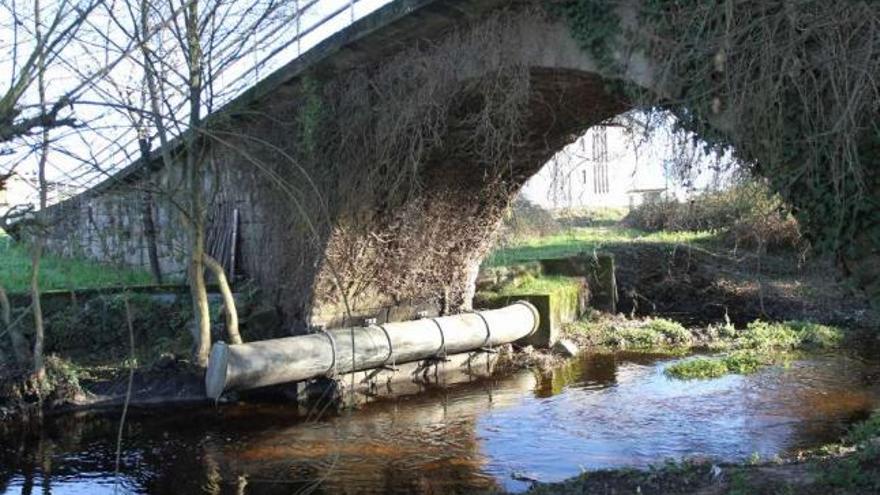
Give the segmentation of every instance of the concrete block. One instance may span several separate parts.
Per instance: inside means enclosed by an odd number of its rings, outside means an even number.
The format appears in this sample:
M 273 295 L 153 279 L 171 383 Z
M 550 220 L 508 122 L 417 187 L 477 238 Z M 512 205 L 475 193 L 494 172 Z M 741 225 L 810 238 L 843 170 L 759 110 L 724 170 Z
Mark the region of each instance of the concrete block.
M 597 253 L 593 258 L 593 266 L 589 278 L 589 282 L 592 289 L 592 305 L 598 309 L 612 314 L 616 312 L 618 297 L 615 262 L 613 255 L 609 253 Z
M 558 339 L 553 345 L 551 350 L 555 353 L 565 357 L 573 357 L 578 354 L 579 350 L 576 344 L 571 341 L 567 339 Z
M 562 324 L 574 321 L 582 315 L 585 307 L 584 300 L 587 288 L 584 282 L 575 298 L 563 293 L 540 294 L 516 294 L 480 300 L 474 303 L 487 308 L 493 308 L 502 307 L 513 303 L 518 300 L 523 300 L 533 304 L 538 311 L 540 316 L 539 327 L 535 333 L 516 342 L 517 345 L 529 345 L 539 348 L 549 349 L 560 339 Z

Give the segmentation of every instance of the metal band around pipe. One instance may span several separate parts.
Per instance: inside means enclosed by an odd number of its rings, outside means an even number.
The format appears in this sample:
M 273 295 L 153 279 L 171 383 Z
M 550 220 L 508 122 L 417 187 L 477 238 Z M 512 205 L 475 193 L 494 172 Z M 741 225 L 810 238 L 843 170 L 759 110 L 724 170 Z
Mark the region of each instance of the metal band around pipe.
M 336 373 L 337 351 L 337 347 L 335 339 L 328 331 L 321 329 L 320 331 L 327 337 L 330 343 L 331 347 L 332 357 L 330 365 L 325 373 L 328 376 L 334 376 Z
M 438 329 L 440 333 L 441 341 L 440 347 L 438 349 L 435 353 L 436 356 L 446 356 L 446 348 L 445 335 L 443 331 L 442 327 L 439 322 L 436 318 L 429 318 L 435 324 Z
M 388 332 L 383 325 L 373 325 L 382 330 L 385 336 L 388 343 L 388 353 L 382 364 L 386 364 L 393 354 L 393 350 L 392 343 L 390 336 Z
M 486 347 L 490 341 L 491 337 L 491 331 L 490 326 L 486 318 L 479 312 L 474 312 L 473 314 L 477 315 L 483 322 L 486 329 L 486 336 L 483 343 L 482 342 L 481 347 Z

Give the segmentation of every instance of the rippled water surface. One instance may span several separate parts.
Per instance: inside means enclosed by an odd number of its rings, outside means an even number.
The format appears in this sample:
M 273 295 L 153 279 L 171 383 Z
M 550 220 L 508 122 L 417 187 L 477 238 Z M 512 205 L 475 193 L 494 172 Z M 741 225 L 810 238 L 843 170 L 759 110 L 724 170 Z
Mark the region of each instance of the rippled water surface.
M 144 493 L 413 493 L 471 492 L 476 489 L 499 488 L 515 491 L 527 489 L 530 479 L 553 481 L 576 475 L 583 469 L 645 465 L 665 459 L 700 456 L 736 461 L 756 454 L 767 457 L 836 440 L 851 422 L 865 417 L 872 408 L 880 406 L 880 365 L 844 356 L 815 357 L 746 377 L 731 376 L 709 381 L 677 381 L 666 378 L 662 371 L 674 360 L 659 355 L 589 355 L 544 377 L 527 371 L 499 378 L 427 391 L 421 394 L 374 403 L 361 410 L 319 420 L 289 405 L 246 405 L 188 411 L 137 413 L 126 423 L 119 475 L 115 476 L 117 416 L 62 417 L 47 421 L 42 434 L 30 434 L 20 428 L 12 428 L 0 438 L 0 493 L 51 493 L 55 494 Z

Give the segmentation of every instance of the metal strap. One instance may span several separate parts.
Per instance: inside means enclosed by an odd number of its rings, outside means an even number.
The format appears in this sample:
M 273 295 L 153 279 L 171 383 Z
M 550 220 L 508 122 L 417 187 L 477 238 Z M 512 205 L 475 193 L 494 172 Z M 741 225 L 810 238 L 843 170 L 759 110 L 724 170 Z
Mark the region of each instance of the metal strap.
M 335 339 L 330 332 L 322 329 L 318 330 L 325 335 L 328 339 L 330 341 L 332 354 L 332 362 L 325 373 L 329 378 L 335 375 L 337 370 L 336 366 L 337 356 L 337 347 Z
M 430 319 L 437 327 L 440 333 L 441 340 L 441 344 L 435 354 L 437 356 L 446 357 L 446 347 L 445 336 L 442 328 L 440 324 L 435 317 Z
M 486 330 L 486 336 L 483 342 L 479 347 L 483 348 L 487 347 L 490 341 L 491 337 L 491 333 L 490 326 L 488 322 L 484 316 L 479 312 L 474 312 L 474 314 L 480 318 L 483 322 L 485 326 Z
M 383 325 L 372 325 L 377 327 L 382 330 L 385 336 L 388 343 L 388 354 L 383 361 L 383 365 L 388 362 L 391 358 L 393 354 L 392 343 L 388 332 Z

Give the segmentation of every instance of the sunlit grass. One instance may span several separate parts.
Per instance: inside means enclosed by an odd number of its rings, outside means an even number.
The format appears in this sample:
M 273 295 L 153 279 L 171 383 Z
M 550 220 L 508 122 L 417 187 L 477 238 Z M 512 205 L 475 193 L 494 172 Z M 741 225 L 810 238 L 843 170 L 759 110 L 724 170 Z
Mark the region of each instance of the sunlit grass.
M 101 264 L 86 260 L 62 258 L 46 254 L 41 258 L 40 271 L 40 284 L 42 290 L 70 289 L 81 289 L 120 286 L 146 285 L 152 283 L 152 278 L 147 271 Z M 26 247 L 17 244 L 0 229 L 0 284 L 11 293 L 29 291 L 31 265 L 31 257 Z
M 662 318 L 648 318 L 639 320 L 602 319 L 591 321 L 584 319 L 566 325 L 565 331 L 568 335 L 586 339 L 599 347 L 614 350 L 634 350 L 652 352 L 665 352 L 688 347 L 692 342 L 692 334 L 678 322 Z
M 583 252 L 591 252 L 609 245 L 632 243 L 673 244 L 702 243 L 714 241 L 716 234 L 710 232 L 669 232 L 663 231 L 651 233 L 619 226 L 593 226 L 572 228 L 561 234 L 520 240 L 511 245 L 500 247 L 491 253 L 484 262 L 486 266 L 499 266 L 543 259 L 563 258 L 576 255 Z
M 750 374 L 757 371 L 762 367 L 776 362 L 768 356 L 754 351 L 738 351 L 728 355 L 719 357 L 699 357 L 678 362 L 666 368 L 665 372 L 668 376 L 680 379 L 704 379 L 715 378 L 729 374 Z

